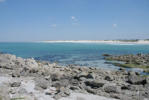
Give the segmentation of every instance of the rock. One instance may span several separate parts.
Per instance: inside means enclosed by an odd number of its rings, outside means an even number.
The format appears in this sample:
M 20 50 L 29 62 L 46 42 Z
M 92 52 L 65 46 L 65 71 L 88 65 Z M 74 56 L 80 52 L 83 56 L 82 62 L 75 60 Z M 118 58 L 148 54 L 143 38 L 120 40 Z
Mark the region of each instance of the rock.
M 11 76 L 14 77 L 20 77 L 20 70 L 16 70 L 12 72 Z
M 102 87 L 105 83 L 96 81 L 94 80 L 95 81 L 92 80 L 90 81 L 86 81 L 84 82 L 86 86 L 90 86 L 90 87 L 95 89 L 98 88 Z
M 79 74 L 78 75 L 79 79 L 81 77 L 87 77 L 88 73 L 84 71 Z
M 119 70 L 124 71 L 125 71 L 125 68 L 120 67 Z
M 148 83 L 143 87 L 145 88 L 144 91 L 143 96 L 146 96 L 144 97 L 149 98 L 149 83 Z
M 120 93 L 121 89 L 117 86 L 115 85 L 112 85 L 108 84 L 104 86 L 104 91 L 108 93 Z
M 102 54 L 102 56 L 108 57 L 112 55 L 109 54 Z
M 52 87 L 50 87 L 50 88 L 45 90 L 45 94 L 48 95 L 52 95 L 56 93 L 56 89 Z
M 36 78 L 35 80 L 36 84 L 36 88 L 40 87 L 40 88 L 44 89 L 48 89 L 47 88 L 49 84 L 49 82 L 43 78 Z
M 149 98 L 149 90 L 143 91 L 143 94 L 142 94 L 145 98 Z
M 15 63 L 16 64 L 22 66 L 20 65 L 25 65 L 25 62 L 23 58 L 19 57 L 17 57 Z
M 70 84 L 74 86 L 78 86 L 79 83 L 78 80 L 74 79 L 71 79 L 70 82 Z
M 17 90 L 16 92 L 16 89 L 13 88 L 9 90 L 9 94 L 16 94 Z
M 51 76 L 50 76 L 52 81 L 59 81 L 60 79 L 60 75 L 57 73 L 53 73 L 55 74 L 51 74 Z
M 95 77 L 94 73 L 82 72 L 81 73 L 75 76 L 74 79 L 80 80 L 82 77 L 88 79 L 94 79 Z
M 45 79 L 49 81 L 51 80 L 51 76 L 49 75 L 50 76 L 45 76 Z
M 70 94 L 70 93 L 69 89 L 65 88 L 66 87 L 62 87 L 61 86 L 60 91 L 64 92 L 65 95 L 69 96 Z
M 57 100 L 60 99 L 62 97 L 66 97 L 70 95 L 70 93 L 69 89 L 62 87 L 58 89 L 56 95 L 53 97 Z
M 136 74 L 136 72 L 130 71 L 128 71 L 128 75 L 131 76 L 135 76 Z
M 112 93 L 111 92 L 110 97 L 118 99 L 123 100 L 121 97 L 123 97 L 119 94 Z M 129 100 L 125 98 L 124 100 L 125 100 Z
M 114 80 L 113 79 L 111 76 L 105 76 L 105 80 L 110 81 Z
M 0 100 L 10 100 L 10 97 L 8 91 L 8 87 L 4 86 L 0 86 Z
M 11 85 L 9 86 L 14 87 L 20 87 L 21 83 L 22 82 L 13 82 L 9 84 Z
M 89 79 L 90 78 L 91 79 L 95 79 L 95 74 L 94 73 L 90 73 L 85 77 Z
M 128 81 L 127 82 L 131 84 L 141 85 L 142 84 L 143 85 L 147 83 L 146 79 L 143 77 L 135 75 L 130 75 L 132 76 L 128 76 Z
M 89 93 L 93 94 L 97 94 L 97 90 L 96 89 L 92 89 L 92 88 L 87 86 L 86 88 L 85 86 L 85 90 Z
M 32 70 L 30 69 L 35 69 L 35 70 L 39 68 L 38 63 L 33 59 L 26 59 L 25 61 L 25 65 L 28 66 L 29 69 Z
M 76 91 L 74 90 L 79 90 L 81 89 L 77 86 L 70 86 L 70 90 Z
M 21 87 L 18 91 L 19 94 L 26 94 L 27 93 L 26 89 L 22 88 Z
M 131 85 L 124 85 L 120 87 L 122 88 L 120 89 L 125 90 L 131 90 Z
M 53 82 L 52 85 L 54 87 L 67 87 L 71 84 L 69 84 L 69 80 L 65 79 L 61 79 L 63 80 Z

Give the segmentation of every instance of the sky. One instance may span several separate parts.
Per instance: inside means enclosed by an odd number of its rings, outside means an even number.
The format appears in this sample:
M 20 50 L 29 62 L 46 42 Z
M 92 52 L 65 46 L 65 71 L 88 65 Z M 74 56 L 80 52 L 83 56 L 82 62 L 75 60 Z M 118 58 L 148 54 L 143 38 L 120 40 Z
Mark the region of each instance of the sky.
M 54 40 L 101 40 L 122 39 L 145 39 L 149 38 L 149 0 L 0 0 L 0 41 L 31 41 Z

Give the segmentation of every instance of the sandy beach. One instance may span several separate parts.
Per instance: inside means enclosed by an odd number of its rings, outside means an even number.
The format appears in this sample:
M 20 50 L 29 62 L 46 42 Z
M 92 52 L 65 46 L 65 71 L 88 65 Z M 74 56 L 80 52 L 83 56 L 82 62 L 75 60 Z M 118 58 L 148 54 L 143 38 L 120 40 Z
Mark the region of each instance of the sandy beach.
M 124 41 L 114 40 L 50 40 L 48 41 L 38 41 L 36 42 L 47 43 L 99 43 L 112 44 L 144 44 L 149 45 L 149 41 L 144 40 L 140 40 L 133 42 L 131 42 L 127 41 L 129 42 Z

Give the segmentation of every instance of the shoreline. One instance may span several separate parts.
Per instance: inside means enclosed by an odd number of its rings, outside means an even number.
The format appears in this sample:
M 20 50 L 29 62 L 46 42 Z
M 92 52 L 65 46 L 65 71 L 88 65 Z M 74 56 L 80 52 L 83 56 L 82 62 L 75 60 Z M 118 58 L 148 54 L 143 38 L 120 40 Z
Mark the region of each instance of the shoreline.
M 48 41 L 36 41 L 36 43 L 98 43 L 111 44 L 140 44 L 149 45 L 149 41 L 144 40 L 140 40 L 133 42 L 128 42 L 130 41 L 126 42 L 128 41 L 113 40 L 52 40 Z

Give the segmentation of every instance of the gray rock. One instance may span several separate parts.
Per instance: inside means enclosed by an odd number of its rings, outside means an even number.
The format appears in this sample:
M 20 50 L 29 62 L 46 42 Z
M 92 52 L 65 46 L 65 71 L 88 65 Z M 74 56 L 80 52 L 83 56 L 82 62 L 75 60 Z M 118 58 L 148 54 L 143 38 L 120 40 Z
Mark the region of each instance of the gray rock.
M 11 85 L 9 86 L 14 87 L 20 87 L 21 83 L 22 82 L 13 82 L 9 84 Z
M 74 86 L 78 86 L 79 82 L 77 79 L 71 79 L 70 82 L 70 84 Z
M 85 77 L 91 79 L 95 79 L 95 74 L 94 73 L 90 73 Z
M 143 85 L 147 83 L 146 79 L 143 77 L 135 75 L 130 75 L 132 76 L 128 76 L 128 83 L 132 84 L 141 85 L 142 84 Z
M 105 83 L 96 81 L 97 80 L 90 80 L 92 81 L 89 80 L 84 82 L 86 86 L 90 86 L 90 87 L 95 89 L 98 88 L 102 87 Z
M 105 80 L 110 81 L 114 80 L 113 79 L 111 76 L 105 76 Z
M 65 88 L 66 87 L 62 87 L 58 89 L 57 88 L 57 92 L 54 97 L 56 100 L 60 99 L 62 97 L 66 97 L 70 95 L 70 93 L 69 89 Z
M 84 71 L 74 77 L 75 79 L 80 80 L 82 79 L 80 78 L 92 79 L 96 78 L 95 77 L 94 73 L 89 73 Z
M 52 74 L 51 73 L 51 77 L 50 75 L 52 81 L 59 81 L 60 79 L 60 75 L 56 73 Z
M 27 93 L 26 89 L 22 88 L 21 87 L 18 91 L 19 94 L 26 94 Z
M 43 89 L 47 89 L 47 88 L 50 83 L 46 80 L 43 78 L 36 78 L 35 81 L 36 85 L 36 89 L 39 87 Z
M 121 88 L 123 90 L 131 90 L 131 85 L 122 85 Z
M 67 87 L 71 84 L 69 84 L 69 80 L 63 79 L 62 80 L 53 82 L 52 85 L 54 87 Z
M 68 89 L 75 91 L 75 90 L 79 90 L 81 89 L 77 86 L 70 86 L 70 88 Z
M 8 87 L 4 85 L 5 86 L 0 86 L 0 100 L 10 100 L 9 92 L 8 91 Z
M 115 85 L 112 85 L 108 84 L 104 86 L 104 91 L 108 93 L 120 93 L 121 90 L 120 87 L 119 87 Z
M 20 70 L 14 70 L 11 75 L 13 77 L 20 77 Z
M 88 93 L 95 94 L 97 94 L 97 90 L 95 89 L 90 88 L 92 87 L 86 86 L 85 89 Z

